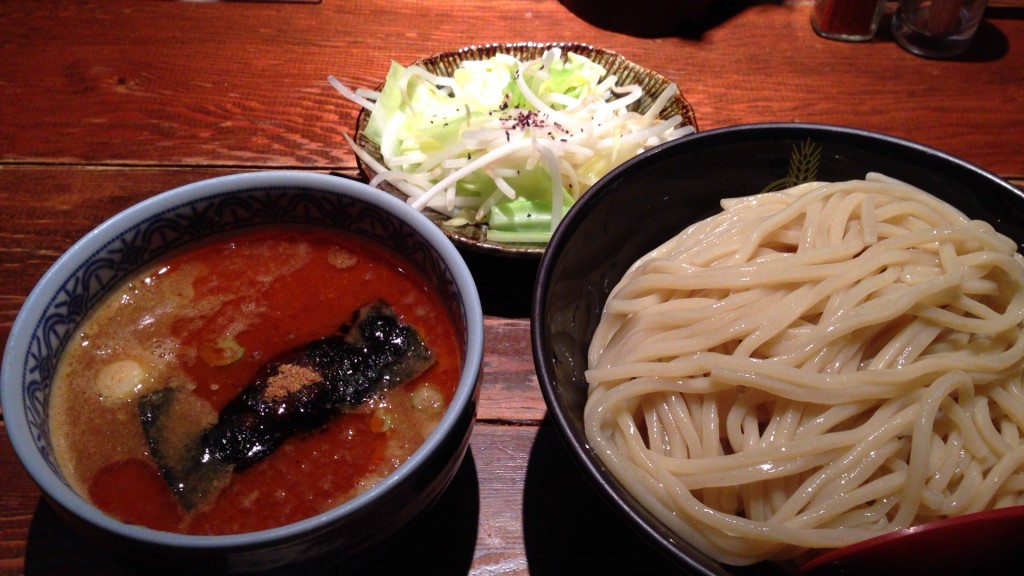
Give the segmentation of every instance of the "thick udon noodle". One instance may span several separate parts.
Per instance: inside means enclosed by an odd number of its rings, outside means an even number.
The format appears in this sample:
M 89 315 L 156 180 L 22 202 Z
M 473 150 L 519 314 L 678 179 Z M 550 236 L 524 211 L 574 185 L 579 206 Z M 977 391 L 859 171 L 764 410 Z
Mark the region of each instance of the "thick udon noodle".
M 838 547 L 892 530 L 951 515 L 1024 503 L 1024 391 L 1022 387 L 1024 264 L 1014 242 L 925 192 L 874 173 L 863 181 L 803 184 L 787 190 L 723 201 L 724 212 L 694 225 L 637 261 L 611 293 L 590 347 L 585 425 L 589 442 L 619 481 L 649 510 L 680 535 L 717 560 L 736 565 L 793 557 L 806 550 Z

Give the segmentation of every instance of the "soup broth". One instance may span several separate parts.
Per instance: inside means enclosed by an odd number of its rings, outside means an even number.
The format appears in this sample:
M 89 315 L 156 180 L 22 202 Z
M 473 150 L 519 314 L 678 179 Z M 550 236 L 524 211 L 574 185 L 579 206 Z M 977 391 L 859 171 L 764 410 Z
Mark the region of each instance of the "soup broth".
M 420 273 L 392 253 L 350 234 L 308 229 L 264 229 L 219 239 L 149 267 L 115 290 L 94 310 L 65 351 L 56 375 L 51 400 L 51 433 L 59 465 L 75 489 L 113 517 L 158 529 L 191 534 L 232 534 L 272 528 L 315 515 L 351 498 L 382 480 L 413 453 L 438 423 L 459 382 L 461 359 L 455 329 L 439 296 L 433 293 Z M 183 434 L 216 421 L 218 412 L 252 383 L 262 368 L 277 355 L 337 332 L 363 305 L 384 300 L 403 322 L 413 327 L 432 353 L 435 362 L 419 376 L 382 393 L 315 430 L 291 437 L 267 457 L 230 475 L 230 481 L 214 497 L 191 509 L 182 505 L 161 475 L 140 421 L 139 399 L 169 386 L 186 391 L 192 409 L 181 415 Z

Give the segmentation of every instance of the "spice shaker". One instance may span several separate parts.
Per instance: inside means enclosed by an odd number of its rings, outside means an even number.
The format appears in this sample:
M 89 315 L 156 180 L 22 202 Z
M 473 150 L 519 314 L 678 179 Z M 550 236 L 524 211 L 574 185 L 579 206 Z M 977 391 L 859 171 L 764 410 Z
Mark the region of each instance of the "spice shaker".
M 817 34 L 828 39 L 844 41 L 867 41 L 874 37 L 886 0 L 815 0 L 811 21 L 812 26 Z

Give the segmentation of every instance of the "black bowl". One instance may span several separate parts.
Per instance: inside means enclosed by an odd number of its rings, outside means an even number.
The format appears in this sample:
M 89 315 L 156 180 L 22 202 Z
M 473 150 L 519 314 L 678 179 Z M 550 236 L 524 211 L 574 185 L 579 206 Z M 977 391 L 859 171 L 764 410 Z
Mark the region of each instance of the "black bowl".
M 863 178 L 867 172 L 880 172 L 917 186 L 956 206 L 970 217 L 989 221 L 996 229 L 1024 246 L 1024 193 L 990 173 L 937 150 L 886 135 L 835 126 L 781 123 L 745 125 L 706 131 L 652 149 L 618 167 L 602 179 L 571 209 L 554 235 L 540 263 L 531 309 L 531 335 L 536 369 L 549 414 L 577 463 L 612 507 L 649 542 L 683 568 L 700 575 L 736 574 L 744 571 L 719 564 L 690 546 L 640 505 L 611 474 L 590 447 L 584 435 L 583 414 L 588 388 L 583 374 L 587 366 L 587 350 L 609 292 L 635 260 L 691 224 L 719 212 L 722 198 L 745 196 L 810 180 L 835 181 Z

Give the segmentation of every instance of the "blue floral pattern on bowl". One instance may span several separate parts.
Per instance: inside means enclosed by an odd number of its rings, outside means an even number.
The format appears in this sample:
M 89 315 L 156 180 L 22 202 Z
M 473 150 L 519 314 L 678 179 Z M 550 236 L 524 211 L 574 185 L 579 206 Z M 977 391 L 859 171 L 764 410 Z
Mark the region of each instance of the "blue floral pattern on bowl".
M 448 300 L 462 299 L 457 283 L 433 246 L 425 242 L 418 231 L 380 206 L 324 190 L 289 187 L 263 187 L 204 196 L 167 208 L 125 229 L 118 231 L 64 278 L 58 290 L 46 304 L 31 335 L 23 369 L 26 421 L 36 446 L 51 469 L 64 480 L 53 455 L 46 414 L 53 377 L 63 350 L 90 309 L 115 286 L 145 265 L 193 242 L 213 235 L 242 229 L 273 225 L 312 225 L 347 231 L 388 246 L 436 282 L 434 288 Z M 464 337 L 468 320 L 464 317 L 455 319 Z

